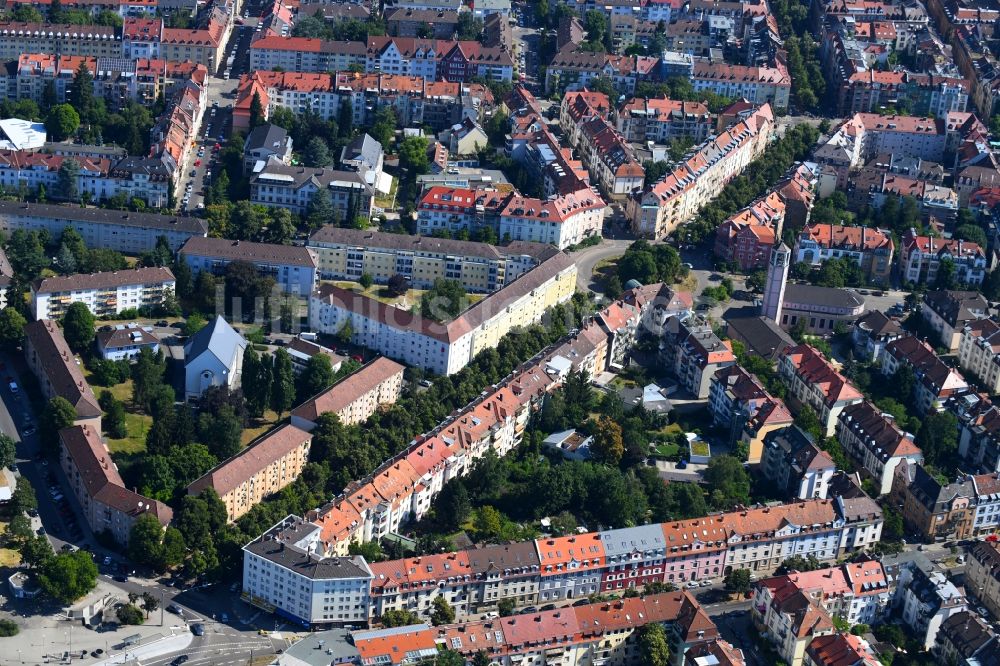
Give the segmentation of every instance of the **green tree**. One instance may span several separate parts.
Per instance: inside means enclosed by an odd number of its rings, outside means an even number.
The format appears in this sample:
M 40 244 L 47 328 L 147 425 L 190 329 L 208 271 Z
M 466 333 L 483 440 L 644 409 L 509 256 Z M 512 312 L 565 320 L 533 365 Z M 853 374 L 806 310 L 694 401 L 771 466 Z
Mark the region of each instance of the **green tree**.
M 625 450 L 621 426 L 603 414 L 597 421 L 594 427 L 591 449 L 596 461 L 615 466 L 620 462 Z
M 312 196 L 307 207 L 306 216 L 306 221 L 308 226 L 311 230 L 315 230 L 327 224 L 332 224 L 335 211 L 331 195 L 327 189 L 321 188 L 316 191 Z
M 63 334 L 70 348 L 80 354 L 89 348 L 95 338 L 95 318 L 85 303 L 75 302 L 68 307 L 62 321 Z
M 985 233 L 982 228 L 975 224 L 963 224 L 955 228 L 953 234 L 953 238 L 959 239 L 976 243 L 983 248 L 987 247 L 988 242 Z
M 432 602 L 430 618 L 434 626 L 438 626 L 454 622 L 456 615 L 454 610 L 444 597 L 439 595 Z
M 10 518 L 5 535 L 9 543 L 12 543 L 16 548 L 34 536 L 34 531 L 32 527 L 30 519 L 23 513 L 16 513 Z
M 19 551 L 22 562 L 30 569 L 37 571 L 43 570 L 54 555 L 51 545 L 46 536 L 32 536 L 21 544 Z
M 644 625 L 639 631 L 639 640 L 638 647 L 641 663 L 647 666 L 670 666 L 670 651 L 663 625 L 654 622 Z
M 147 619 L 151 612 L 154 612 L 159 606 L 158 599 L 149 592 L 143 592 L 142 597 L 142 609 L 146 614 Z
M 126 411 L 123 403 L 115 398 L 110 392 L 105 390 L 101 393 L 105 412 L 105 417 L 103 421 L 103 427 L 108 436 L 113 439 L 121 439 L 128 436 L 128 432 L 126 420 Z
M 498 612 L 501 617 L 508 617 L 513 615 L 516 611 L 516 605 L 513 599 L 505 598 L 498 601 L 497 606 Z
M 50 139 L 54 141 L 63 141 L 73 135 L 79 127 L 80 123 L 80 117 L 76 110 L 70 104 L 60 104 L 51 108 L 48 114 L 45 125 Z
M 370 288 L 374 284 L 374 280 L 370 273 L 363 273 L 360 277 L 359 284 L 366 290 Z
M 750 593 L 751 585 L 751 575 L 749 570 L 745 569 L 734 569 L 727 573 L 724 578 L 724 585 L 726 590 L 745 596 Z
M 436 278 L 431 289 L 427 290 L 421 297 L 420 312 L 422 316 L 439 321 L 447 321 L 454 318 L 468 306 L 467 294 L 461 283 L 455 280 Z
M 255 91 L 252 98 L 250 107 L 249 128 L 251 130 L 258 126 L 266 123 L 265 111 L 263 107 L 261 98 L 259 92 Z
M 291 408 L 295 397 L 295 380 L 290 356 L 285 349 L 278 349 L 273 356 L 272 387 L 270 395 L 270 406 L 280 417 Z
M 11 637 L 17 635 L 19 632 L 19 627 L 16 622 L 5 618 L 6 619 L 0 619 L 0 637 Z
M 40 440 L 44 446 L 50 447 L 50 451 L 54 452 L 58 450 L 59 444 L 58 434 L 61 429 L 71 427 L 77 418 L 76 410 L 66 399 L 56 395 L 48 401 L 40 421 Z
M 333 162 L 333 158 L 328 145 L 324 139 L 318 136 L 313 136 L 306 145 L 302 157 L 306 165 L 312 167 L 329 167 Z
M 207 445 L 211 453 L 220 460 L 228 459 L 240 451 L 242 447 L 241 436 L 243 427 L 240 420 L 231 406 L 223 405 L 215 415 L 205 412 L 201 414 L 199 421 L 199 428 L 203 442 Z
M 78 186 L 78 182 L 81 171 L 81 164 L 74 158 L 65 158 L 57 171 L 57 176 L 56 187 L 53 193 L 53 197 L 67 201 L 78 201 L 80 197 L 80 192 Z
M 958 421 L 955 415 L 947 411 L 939 412 L 933 411 L 924 418 L 915 439 L 915 443 L 921 448 L 927 463 L 941 470 L 946 470 L 950 472 L 957 467 Z
M 483 31 L 484 25 L 484 21 L 475 17 L 471 12 L 460 12 L 458 17 L 457 30 L 458 39 L 466 41 L 478 41 Z
M 316 354 L 310 358 L 298 380 L 298 398 L 301 402 L 331 386 L 335 380 L 335 376 L 330 359 L 326 354 Z
M 415 178 L 426 173 L 429 169 L 428 148 L 428 140 L 421 136 L 412 136 L 404 138 L 400 145 L 398 151 L 401 166 L 406 168 L 408 178 Z
M 10 467 L 16 462 L 16 444 L 14 440 L 6 434 L 0 434 L 0 467 Z
M 117 620 L 123 625 L 141 625 L 144 621 L 144 615 L 140 608 L 130 603 L 119 606 L 116 612 Z
M 380 619 L 381 624 L 387 628 L 412 625 L 421 623 L 419 617 L 413 612 L 406 610 L 399 610 L 391 609 L 384 612 Z
M 251 416 L 258 418 L 262 416 L 269 403 L 272 380 L 272 364 L 270 355 L 261 356 L 249 346 L 244 355 L 242 370 L 242 387 L 248 410 Z
M 709 463 L 703 475 L 713 506 L 721 510 L 729 510 L 734 506 L 740 504 L 746 505 L 750 503 L 750 479 L 741 461 L 732 455 L 714 456 Z
M 96 585 L 98 570 L 89 553 L 85 551 L 78 550 L 70 553 L 60 553 L 47 561 L 38 577 L 39 584 L 48 595 L 63 603 L 71 603 L 93 590 Z
M 815 440 L 821 439 L 825 433 L 822 425 L 814 410 L 808 405 L 803 405 L 795 419 L 795 425 L 808 434 Z
M 0 311 L 0 346 L 9 351 L 15 350 L 21 343 L 24 337 L 24 328 L 27 322 L 24 316 L 15 308 L 9 306 Z
M 162 545 L 163 529 L 158 519 L 150 513 L 144 513 L 135 520 L 131 528 L 128 545 L 128 555 L 130 559 L 137 563 L 157 568 L 161 567 L 163 560 L 163 549 Z

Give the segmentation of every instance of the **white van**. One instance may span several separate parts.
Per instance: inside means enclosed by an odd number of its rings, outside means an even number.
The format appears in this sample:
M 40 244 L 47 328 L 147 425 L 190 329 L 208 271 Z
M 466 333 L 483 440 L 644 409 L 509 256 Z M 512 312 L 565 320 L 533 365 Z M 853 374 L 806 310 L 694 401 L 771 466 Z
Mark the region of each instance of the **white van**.
M 9 384 L 10 391 L 15 394 L 19 393 L 19 388 L 16 382 L 11 381 Z

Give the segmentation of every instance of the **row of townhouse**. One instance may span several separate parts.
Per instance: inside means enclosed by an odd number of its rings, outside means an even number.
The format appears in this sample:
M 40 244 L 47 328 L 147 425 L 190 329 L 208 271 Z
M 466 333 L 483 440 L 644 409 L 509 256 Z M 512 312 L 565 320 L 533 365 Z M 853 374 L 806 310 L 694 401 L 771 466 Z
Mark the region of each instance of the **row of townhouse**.
M 746 444 L 748 452 L 747 463 L 756 464 L 762 461 L 765 440 L 771 433 L 791 426 L 794 420 L 783 400 L 770 394 L 756 376 L 751 374 L 736 363 L 717 370 L 711 381 L 708 406 L 714 425 L 727 429 L 729 442 L 733 444 L 740 442 Z
M 12 193 L 36 194 L 41 188 L 49 199 L 79 202 L 81 197 L 88 197 L 93 201 L 105 201 L 123 193 L 129 199 L 140 199 L 151 208 L 163 208 L 167 206 L 173 185 L 174 169 L 170 160 L 151 157 L 125 157 L 121 159 L 57 154 L 24 150 L 0 150 L 0 188 Z M 78 169 L 73 192 L 66 192 L 60 175 L 61 167 L 68 162 L 77 164 Z
M 162 160 L 172 178 L 166 180 L 166 185 L 173 190 L 174 196 L 179 195 L 180 180 L 177 176 L 187 163 L 194 149 L 196 135 L 208 103 L 207 88 L 192 81 L 188 81 L 177 88 L 165 111 L 158 119 L 150 131 L 150 155 Z M 151 173 L 148 180 L 155 183 L 157 174 Z
M 153 309 L 161 305 L 174 294 L 176 280 L 170 269 L 165 267 L 144 267 L 130 270 L 114 271 L 40 278 L 31 284 L 31 309 L 35 319 L 60 319 L 71 304 L 81 302 L 97 317 L 113 316 L 125 310 Z
M 915 114 L 939 117 L 951 111 L 966 112 L 970 99 L 971 83 L 968 79 L 949 76 L 942 76 L 904 71 L 885 71 L 870 70 L 862 72 L 856 72 L 840 83 L 838 103 L 839 113 L 846 115 L 862 112 L 875 113 L 882 107 L 895 107 L 906 108 Z
M 957 453 L 965 469 L 986 473 L 1000 472 L 1000 406 L 994 405 L 992 400 L 984 394 L 970 393 L 954 397 L 946 403 L 946 408 L 957 417 L 959 426 L 958 449 Z
M 628 199 L 626 206 L 626 215 L 630 219 L 633 232 L 644 237 L 660 239 L 673 232 L 679 225 L 692 219 L 702 207 L 714 198 L 728 182 L 737 176 L 753 161 L 762 154 L 768 144 L 774 125 L 774 115 L 769 105 L 758 108 L 724 132 L 702 144 L 681 164 L 656 183 Z
M 162 18 L 128 17 L 121 28 L 99 25 L 69 25 L 8 22 L 0 23 L 0 61 L 17 61 L 22 54 L 58 54 L 62 56 L 82 56 L 96 58 L 157 58 L 177 62 L 192 62 L 201 64 L 214 73 L 222 62 L 221 56 L 233 24 L 232 10 L 216 6 L 209 9 L 204 27 L 191 29 L 164 27 Z
M 327 225 L 310 235 L 306 244 L 316 254 L 319 274 L 322 279 L 357 281 L 366 273 L 377 283 L 384 283 L 397 274 L 408 279 L 413 288 L 422 289 L 430 288 L 437 279 L 457 280 L 468 293 L 492 293 L 525 273 L 556 250 L 547 245 L 520 241 L 498 245 L 425 236 L 396 234 L 367 230 L 352 229 Z
M 439 80 L 466 82 L 476 77 L 497 81 L 511 81 L 513 74 L 513 62 L 507 52 L 498 47 L 486 47 L 478 42 L 382 36 L 369 36 L 367 43 L 331 41 L 314 38 L 267 36 L 253 40 L 250 48 L 251 70 L 282 70 L 292 72 L 318 72 L 347 71 L 359 68 L 368 73 L 379 73 L 420 77 L 430 81 Z
M 778 360 L 778 374 L 787 386 L 789 402 L 795 411 L 808 406 L 815 412 L 823 429 L 824 436 L 834 436 L 838 419 L 847 406 L 863 402 L 863 396 L 817 349 L 807 344 L 800 344 L 785 351 Z
M 146 13 L 153 13 L 159 7 L 169 8 L 174 0 L 112 0 L 67 0 L 61 3 L 64 9 L 73 9 L 85 11 L 95 17 L 102 12 L 109 11 L 117 14 L 124 18 L 131 16 L 140 16 Z M 13 0 L 9 3 L 9 7 L 30 6 L 38 9 L 45 13 L 51 6 L 53 0 Z
M 741 270 L 747 272 L 766 267 L 775 244 L 775 239 L 780 238 L 786 222 L 791 228 L 801 228 L 807 225 L 813 204 L 817 195 L 817 174 L 812 166 L 802 163 L 793 166 L 785 177 L 775 185 L 771 191 L 745 208 L 729 217 L 717 228 L 714 246 L 714 253 L 716 257 L 736 265 Z
M 934 290 L 926 293 L 923 299 L 921 313 L 929 328 L 937 338 L 937 346 L 943 347 L 950 353 L 956 353 L 960 347 L 962 333 L 965 327 L 974 321 L 988 316 L 990 303 L 979 291 Z
M 585 90 L 578 92 L 568 92 L 563 96 L 560 124 L 571 146 L 576 149 L 584 165 L 588 167 L 592 180 L 600 189 L 604 195 L 614 200 L 620 201 L 642 186 L 645 174 L 644 168 L 625 139 L 606 118 L 610 103 L 605 95 Z
M 817 267 L 827 260 L 846 258 L 856 263 L 867 280 L 881 283 L 887 281 L 892 269 L 892 262 L 895 248 L 891 232 L 876 228 L 854 227 L 832 224 L 813 224 L 805 227 L 797 237 L 793 253 L 795 262 L 808 264 Z
M 994 320 L 983 318 L 969 323 L 962 329 L 958 352 L 958 361 L 961 368 L 973 375 L 977 383 L 991 395 L 1000 393 L 1000 334 L 1000 326 Z
M 353 425 L 365 422 L 380 406 L 393 404 L 401 396 L 403 385 L 403 375 L 405 367 L 385 357 L 380 357 L 294 408 L 291 413 L 291 424 L 305 431 L 312 431 L 323 414 L 334 413 L 343 425 Z
M 348 326 L 353 342 L 436 374 L 452 374 L 464 367 L 483 349 L 494 347 L 512 328 L 536 323 L 548 309 L 570 299 L 575 290 L 576 266 L 566 254 L 558 252 L 542 261 L 530 271 L 474 304 L 449 321 L 442 322 L 385 304 L 360 294 L 329 284 L 323 284 L 310 296 L 309 317 L 311 331 L 333 334 Z
M 641 142 L 652 141 L 656 143 L 668 144 L 675 140 L 688 137 L 697 144 L 705 141 L 715 130 L 715 119 L 703 102 L 679 101 L 663 98 L 632 98 L 618 109 L 617 128 L 628 142 Z
M 990 612 L 995 617 L 1000 616 L 1000 546 L 997 541 L 990 542 L 982 541 L 977 543 L 969 550 L 966 571 L 967 586 L 975 590 L 976 597 Z M 1000 649 L 997 645 L 993 649 Z
M 397 666 L 423 658 L 431 658 L 441 650 L 456 652 L 466 661 L 485 653 L 491 664 L 556 663 L 572 666 L 587 666 L 594 663 L 640 663 L 643 658 L 639 629 L 654 622 L 664 628 L 671 666 L 694 666 L 705 664 L 720 666 L 741 666 L 745 663 L 742 651 L 721 639 L 714 624 L 689 593 L 673 592 L 633 598 L 594 602 L 579 606 L 519 615 L 514 617 L 473 620 L 435 627 L 423 623 L 402 627 L 351 632 L 350 636 L 337 636 L 334 630 L 330 631 L 338 654 L 357 663 L 375 663 Z
M 203 86 L 209 71 L 202 63 L 188 62 L 173 62 L 158 58 L 121 56 L 106 57 L 73 56 L 45 53 L 22 53 L 17 60 L 0 69 L 0 90 L 5 100 L 30 99 L 40 105 L 47 90 L 54 90 L 56 102 L 65 103 L 82 64 L 93 77 L 94 96 L 104 100 L 109 110 L 119 111 L 131 101 L 150 106 L 162 95 L 168 97 L 176 85 L 189 79 Z
M 562 249 L 591 237 L 601 235 L 606 205 L 601 196 L 588 187 L 543 199 L 524 196 L 515 191 L 506 193 L 493 189 L 471 189 L 436 186 L 428 189 L 418 201 L 416 227 L 418 234 L 431 235 L 440 230 L 445 230 L 453 234 L 462 230 L 475 231 L 482 228 L 492 228 L 498 236 L 506 241 L 522 241 L 550 244 Z
M 279 108 L 287 108 L 298 116 L 308 110 L 326 120 L 338 118 L 344 104 L 350 104 L 353 123 L 358 126 L 369 125 L 379 109 L 391 106 L 401 123 L 407 126 L 429 126 L 436 131 L 450 127 L 466 119 L 482 123 L 492 110 L 494 100 L 489 88 L 480 83 L 473 83 L 427 80 L 422 77 L 384 73 L 359 74 L 342 70 L 331 70 L 335 73 L 309 73 L 257 70 L 242 77 L 237 88 L 233 112 L 234 126 L 241 129 L 249 127 L 250 107 L 255 97 L 259 99 L 267 118 Z
M 47 232 L 53 237 L 59 237 L 66 228 L 74 228 L 82 237 L 87 246 L 93 248 L 105 248 L 136 255 L 154 249 L 160 237 L 164 238 L 173 251 L 179 250 L 191 237 L 206 237 L 208 232 L 206 220 L 195 217 L 185 217 L 95 208 L 83 208 L 78 205 L 66 206 L 9 201 L 0 201 L 0 230 L 9 235 L 17 230 Z
M 830 561 L 873 545 L 881 536 L 882 514 L 878 504 L 868 498 L 849 500 L 839 497 L 747 509 L 700 518 L 480 547 L 438 555 L 369 564 L 362 559 L 328 555 L 324 550 L 324 524 L 291 517 L 244 547 L 243 599 L 294 617 L 307 625 L 332 625 L 371 621 L 390 610 L 406 610 L 429 616 L 434 598 L 443 596 L 461 618 L 495 608 L 503 601 L 512 601 L 516 606 L 563 601 L 642 588 L 651 583 L 674 583 L 718 579 L 737 569 L 768 573 L 794 555 Z M 304 558 L 316 569 L 337 567 L 332 562 L 348 562 L 367 571 L 353 580 L 349 608 L 335 591 L 328 600 L 321 598 L 328 586 L 324 579 L 305 579 L 296 563 Z M 288 598 L 276 582 L 293 575 L 286 587 L 305 591 Z

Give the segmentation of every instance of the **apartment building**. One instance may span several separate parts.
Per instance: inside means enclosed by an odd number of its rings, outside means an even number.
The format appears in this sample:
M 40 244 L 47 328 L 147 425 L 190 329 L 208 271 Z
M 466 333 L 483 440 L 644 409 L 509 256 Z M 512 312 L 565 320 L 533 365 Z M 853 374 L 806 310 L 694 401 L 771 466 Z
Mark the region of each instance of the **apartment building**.
M 856 357 L 868 363 L 875 363 L 881 355 L 886 344 L 901 337 L 905 334 L 898 321 L 890 318 L 880 311 L 871 309 L 856 321 L 852 330 L 852 340 L 853 350 Z
M 592 180 L 608 198 L 620 201 L 642 187 L 645 173 L 644 168 L 625 139 L 610 122 L 600 117 L 592 117 L 583 121 L 579 127 L 577 150 L 584 164 L 588 167 Z
M 617 130 L 630 142 L 640 142 L 651 141 L 662 144 L 668 144 L 677 139 L 689 138 L 696 143 L 704 142 L 714 131 L 714 118 L 704 103 L 672 100 L 667 98 L 632 98 L 618 109 Z
M 660 59 L 656 57 L 635 55 L 618 55 L 578 51 L 575 44 L 571 44 L 559 51 L 546 68 L 545 89 L 546 93 L 580 90 L 590 86 L 597 78 L 608 78 L 620 94 L 630 97 L 634 95 L 637 83 L 658 79 Z
M 773 112 L 769 105 L 764 105 L 745 118 L 697 148 L 690 157 L 654 185 L 628 199 L 626 206 L 626 215 L 630 219 L 633 231 L 641 236 L 658 239 L 666 236 L 683 223 L 692 219 L 703 206 L 716 196 L 728 182 L 738 175 L 754 160 L 761 155 L 769 141 L 774 122 Z
M 915 377 L 913 395 L 916 408 L 919 414 L 923 415 L 933 408 L 943 405 L 949 398 L 969 390 L 969 385 L 958 371 L 950 367 L 940 359 L 928 343 L 914 336 L 905 336 L 887 344 L 880 358 L 881 370 L 884 377 L 891 378 L 898 369 L 905 366 L 912 369 Z
M 316 258 L 310 249 L 300 246 L 282 245 L 205 237 L 191 237 L 179 251 L 179 255 L 188 265 L 194 275 L 206 270 L 217 276 L 225 274 L 226 268 L 231 262 L 238 261 L 253 264 L 262 276 L 272 277 L 279 289 L 287 293 L 303 296 L 313 293 L 316 283 Z
M 49 277 L 36 280 L 31 286 L 31 307 L 35 319 L 60 319 L 72 303 L 83 302 L 96 317 L 115 315 L 123 311 L 144 308 L 153 310 L 160 306 L 173 295 L 176 283 L 174 276 L 168 267 L 147 267 L 129 270 Z
M 430 36 L 435 39 L 452 39 L 457 31 L 458 19 L 458 13 L 448 10 L 397 8 L 387 13 L 386 20 L 389 34 L 393 36 L 416 38 L 419 32 L 425 31 L 424 26 L 429 26 L 432 34 Z
M 879 495 L 888 494 L 891 490 L 897 466 L 904 462 L 919 465 L 923 464 L 923 453 L 914 443 L 912 434 L 903 432 L 896 426 L 892 418 L 866 400 L 846 407 L 841 413 L 837 422 L 836 433 L 844 451 L 875 484 Z
M 731 216 L 720 225 L 716 231 L 714 250 L 715 256 L 738 267 L 742 271 L 750 272 L 767 266 L 776 238 L 780 237 L 784 221 L 785 207 L 783 198 L 776 192 L 772 192 Z
M 819 636 L 812 640 L 806 650 L 803 662 L 804 666 L 836 666 L 845 662 L 857 666 L 879 666 L 880 662 L 877 658 L 868 642 L 863 638 L 852 634 L 839 633 Z
M 234 522 L 267 497 L 274 494 L 295 481 L 308 461 L 312 435 L 292 424 L 285 424 L 265 434 L 242 449 L 239 453 L 218 465 L 190 484 L 187 488 L 188 495 L 197 495 L 208 488 L 214 490 L 226 507 L 229 522 Z
M 6 22 L 0 24 L 0 61 L 16 61 L 23 53 L 56 53 L 67 56 L 108 57 L 122 57 L 122 41 L 117 29 L 111 26 Z
M 985 251 L 976 243 L 954 239 L 944 239 L 918 235 L 912 228 L 901 242 L 899 258 L 899 270 L 905 280 L 915 284 L 934 284 L 942 261 L 949 261 L 954 268 L 954 278 L 956 282 L 968 285 L 981 285 L 985 279 L 988 267 Z
M 77 229 L 88 247 L 101 247 L 131 254 L 140 254 L 154 249 L 159 238 L 164 236 L 173 251 L 179 249 L 189 239 L 196 236 L 205 237 L 207 233 L 207 224 L 205 220 L 195 217 L 185 217 L 105 209 L 25 203 L 13 201 L 0 201 L 0 230 L 8 234 L 20 229 L 28 232 L 45 230 L 54 237 L 58 237 L 68 226 Z
M 456 232 L 465 229 L 472 231 L 484 227 L 492 227 L 501 238 L 517 241 L 549 243 L 562 249 L 601 233 L 606 202 L 590 188 L 584 188 L 547 199 L 525 197 L 516 192 L 505 194 L 493 189 L 471 189 L 436 186 L 428 189 L 419 200 L 417 208 L 417 232 L 423 235 L 432 235 L 440 229 Z
M 321 528 L 294 516 L 288 516 L 243 548 L 244 556 L 242 598 L 250 603 L 272 611 L 277 610 L 305 625 L 364 624 L 368 622 L 371 603 L 370 590 L 373 573 L 362 557 L 326 558 L 316 557 Z
M 903 622 L 917 638 L 923 649 L 928 650 L 934 646 L 941 627 L 948 618 L 967 609 L 967 603 L 964 593 L 947 578 L 944 573 L 931 566 L 926 566 L 920 559 L 900 568 L 896 584 L 896 594 L 893 600 L 893 606 L 899 614 Z
M 894 592 L 891 579 L 882 564 L 877 560 L 864 560 L 806 572 L 797 572 L 765 579 L 755 584 L 752 596 L 753 606 L 778 604 L 795 595 L 802 594 L 814 600 L 818 608 L 830 616 L 843 619 L 851 626 L 859 624 L 874 624 L 885 618 Z
M 56 322 L 51 320 L 39 320 L 26 324 L 23 348 L 26 364 L 38 381 L 42 394 L 46 401 L 58 396 L 67 400 L 76 410 L 75 424 L 84 424 L 99 432 L 103 413 L 96 397 L 84 377 L 75 357 Z
M 980 319 L 969 323 L 962 330 L 959 344 L 958 355 L 959 366 L 965 371 L 974 375 L 980 385 L 991 394 L 1000 393 L 1000 326 L 991 319 Z
M 660 348 L 660 356 L 664 364 L 678 379 L 681 386 L 698 399 L 708 398 L 712 381 L 720 369 L 736 364 L 736 359 L 729 342 L 720 340 L 706 321 L 692 318 L 682 321 L 676 316 L 667 320 Z
M 966 576 L 967 586 L 977 591 L 975 595 L 994 617 L 1000 616 L 1000 545 L 995 541 L 978 541 L 968 552 L 968 559 L 966 567 Z
M 921 312 L 924 320 L 932 331 L 937 335 L 939 344 L 953 353 L 959 350 L 962 332 L 967 325 L 988 315 L 989 303 L 981 293 L 974 291 L 930 290 L 924 296 Z
M 226 44 L 232 29 L 232 17 L 217 6 L 210 9 L 210 17 L 205 27 L 193 29 L 163 27 L 159 43 L 160 56 L 167 60 L 179 62 L 189 61 L 204 64 L 210 72 L 216 72 L 224 62 L 223 58 Z
M 748 448 L 748 462 L 755 464 L 760 462 L 763 454 L 764 441 L 770 433 L 793 424 L 793 419 L 782 399 L 772 397 L 755 376 L 750 374 L 739 365 L 730 365 L 717 371 L 712 380 L 709 393 L 709 410 L 713 418 L 713 424 L 727 428 L 729 443 L 744 442 Z
M 118 544 L 124 546 L 128 544 L 132 527 L 140 516 L 148 514 L 154 516 L 162 526 L 166 527 L 172 520 L 172 510 L 160 501 L 148 498 L 128 489 L 121 478 L 109 450 L 100 437 L 98 424 L 82 424 L 59 430 L 59 464 L 93 534 L 110 533 Z
M 292 37 L 284 37 L 277 35 L 267 35 L 254 40 L 250 49 L 250 67 L 251 71 L 323 72 L 347 71 L 355 67 L 365 68 L 367 64 L 367 49 L 362 42 L 348 42 L 328 41 L 316 38 Z
M 883 229 L 825 224 L 813 224 L 805 227 L 796 240 L 794 251 L 795 261 L 817 266 L 830 259 L 839 258 L 847 258 L 857 263 L 866 279 L 877 282 L 885 282 L 891 273 L 894 245 L 890 232 Z
M 818 350 L 807 344 L 801 344 L 784 352 L 778 362 L 778 373 L 787 386 L 793 409 L 808 406 L 816 413 L 824 429 L 825 436 L 834 436 L 837 422 L 843 410 L 849 406 L 863 401 L 863 396 Z
M 955 538 L 962 539 L 972 536 L 974 514 L 975 490 L 970 478 L 962 478 L 950 483 L 942 483 L 920 465 L 902 464 L 897 467 L 890 497 L 895 506 L 901 507 L 903 520 L 908 529 L 930 540 Z
M 391 405 L 400 397 L 403 385 L 403 374 L 405 367 L 385 357 L 380 357 L 293 409 L 291 413 L 291 425 L 308 432 L 315 428 L 317 420 L 322 414 L 335 413 L 343 425 L 354 425 L 364 422 L 383 405 Z
M 155 355 L 160 349 L 160 339 L 152 333 L 152 327 L 142 327 L 133 322 L 128 324 L 118 324 L 108 330 L 99 330 L 96 336 L 96 348 L 102 359 L 110 360 L 130 360 L 140 353 L 142 349 L 148 349 Z
M 286 208 L 297 214 L 304 214 L 318 191 L 322 189 L 329 193 L 335 212 L 342 221 L 359 217 L 367 221 L 371 218 L 375 191 L 366 181 L 363 174 L 355 171 L 340 171 L 327 168 L 316 168 L 287 165 L 272 156 L 261 169 L 250 177 L 251 201 L 265 206 Z
M 760 467 L 761 473 L 771 483 L 773 488 L 781 491 L 786 499 L 793 501 L 797 499 L 827 498 L 836 467 L 830 455 L 817 447 L 809 436 L 796 426 L 770 432 L 765 439 Z
M 358 281 L 363 274 L 371 276 L 376 283 L 384 283 L 396 274 L 406 277 L 413 288 L 427 289 L 439 278 L 458 280 L 468 292 L 487 293 L 495 291 L 537 265 L 542 259 L 556 251 L 547 245 L 518 241 L 502 246 L 425 236 L 415 236 L 345 228 L 328 225 L 314 232 L 306 244 L 316 254 L 319 274 L 323 279 Z
M 730 99 L 743 99 L 760 106 L 767 104 L 779 112 L 786 111 L 788 107 L 791 89 L 791 77 L 783 62 L 776 62 L 774 66 L 753 66 L 733 65 L 704 58 L 694 58 L 691 82 L 696 92 L 706 91 Z
M 518 606 L 586 596 L 597 590 L 608 592 L 638 588 L 651 582 L 682 582 L 721 578 L 731 567 L 770 572 L 791 554 L 812 555 L 825 562 L 880 538 L 881 514 L 876 504 L 865 497 L 865 518 L 858 517 L 839 500 L 810 500 L 695 519 L 499 545 L 364 566 L 372 572 L 370 588 L 360 582 L 350 590 L 352 618 L 361 624 L 389 609 L 405 607 L 426 613 L 436 595 L 451 601 L 460 617 L 495 607 L 500 600 L 511 599 Z M 306 617 L 303 601 L 324 593 L 325 583 L 302 581 L 304 594 L 287 597 L 266 593 L 265 568 L 278 578 L 293 573 L 295 562 L 303 561 L 295 547 L 311 553 L 308 561 L 313 568 L 334 568 L 352 560 L 336 556 L 323 556 L 325 531 L 321 519 L 312 524 L 292 517 L 289 527 L 276 526 L 244 548 L 244 599 L 273 611 L 290 612 L 312 624 L 346 623 L 346 619 Z M 291 562 L 277 562 L 273 555 L 282 545 L 293 551 Z M 863 544 L 846 535 L 863 527 L 866 534 Z M 852 573 L 856 586 L 876 574 Z M 683 535 L 699 534 L 695 542 L 683 547 Z
M 353 342 L 376 350 L 385 355 L 439 374 L 453 374 L 462 368 L 482 349 L 493 347 L 515 326 L 526 326 L 538 321 L 546 310 L 569 299 L 575 290 L 576 266 L 567 255 L 558 252 L 499 291 L 489 295 L 449 322 L 439 323 L 329 284 L 322 285 L 310 298 L 309 317 L 311 330 L 333 334 L 349 322 Z
M 987 660 L 1000 649 L 1000 641 L 986 620 L 969 610 L 965 610 L 950 616 L 942 623 L 938 632 L 934 652 L 946 663 L 974 664 Z

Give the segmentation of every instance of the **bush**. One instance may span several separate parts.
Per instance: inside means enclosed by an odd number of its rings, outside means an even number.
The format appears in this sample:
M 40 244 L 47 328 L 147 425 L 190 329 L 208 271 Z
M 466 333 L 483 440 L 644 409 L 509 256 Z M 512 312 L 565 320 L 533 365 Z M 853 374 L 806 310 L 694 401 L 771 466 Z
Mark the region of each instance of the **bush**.
M 132 604 L 124 604 L 117 609 L 116 614 L 120 623 L 124 625 L 141 625 L 144 621 L 144 616 L 141 610 L 136 606 Z
M 19 626 L 11 620 L 7 619 L 0 619 L 0 637 L 9 637 L 17 635 L 19 632 Z

